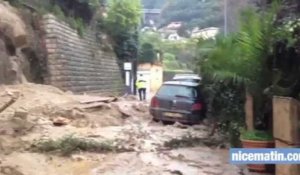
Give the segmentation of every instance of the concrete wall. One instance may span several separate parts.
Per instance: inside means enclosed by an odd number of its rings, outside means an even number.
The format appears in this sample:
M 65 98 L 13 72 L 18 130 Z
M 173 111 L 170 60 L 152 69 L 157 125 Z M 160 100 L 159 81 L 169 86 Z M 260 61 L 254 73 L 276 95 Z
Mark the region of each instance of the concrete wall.
M 299 125 L 300 117 L 299 113 L 300 111 L 300 103 L 296 100 L 292 98 L 284 97 L 274 97 L 273 100 L 273 128 L 274 138 L 282 141 L 288 144 L 293 145 L 300 145 L 300 123 Z M 285 128 L 283 129 L 277 129 L 279 128 Z
M 275 139 L 275 148 L 300 148 L 300 114 L 300 103 L 296 100 L 291 98 L 285 97 L 274 97 L 273 100 L 273 135 Z M 282 165 L 276 165 L 276 175 L 300 175 L 300 165 L 284 164 Z
M 150 75 L 147 78 L 149 82 L 149 89 L 151 93 L 154 93 L 159 89 L 163 82 L 163 70 L 162 66 L 148 63 L 143 63 L 145 64 L 140 64 L 138 67 L 138 73 L 144 72 L 148 72 L 146 73 Z
M 159 89 L 163 82 L 163 70 L 162 66 L 157 65 L 153 65 L 150 70 L 151 74 L 151 92 L 156 93 L 158 89 Z
M 43 28 L 45 32 L 44 40 L 45 42 L 45 47 L 47 51 L 47 64 L 48 74 L 45 83 L 53 85 L 64 90 L 69 90 L 75 92 L 87 92 L 112 93 L 120 93 L 124 88 L 124 84 L 121 75 L 120 66 L 119 68 L 116 56 L 112 53 L 102 51 L 96 40 L 96 34 L 90 31 L 85 32 L 83 37 L 79 36 L 77 32 L 64 22 L 57 20 L 53 15 L 47 15 L 43 17 Z

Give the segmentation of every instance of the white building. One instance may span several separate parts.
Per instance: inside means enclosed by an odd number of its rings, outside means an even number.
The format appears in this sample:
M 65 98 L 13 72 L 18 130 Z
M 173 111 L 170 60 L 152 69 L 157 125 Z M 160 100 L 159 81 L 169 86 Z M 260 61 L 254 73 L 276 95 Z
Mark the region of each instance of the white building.
M 159 29 L 158 31 L 163 39 L 166 40 L 173 41 L 177 41 L 185 39 L 181 37 L 180 37 L 177 32 L 180 27 L 182 27 L 182 22 L 171 22 L 171 23 L 164 27 Z
M 209 39 L 213 38 L 213 40 L 218 33 L 219 33 L 220 29 L 215 27 L 208 27 L 210 28 L 201 29 L 197 28 L 193 29 L 192 34 L 191 32 L 191 37 L 194 38 L 198 38 Z
M 178 30 L 181 26 L 182 28 L 182 22 L 177 22 L 179 21 L 175 22 L 172 22 L 165 27 L 168 29 Z

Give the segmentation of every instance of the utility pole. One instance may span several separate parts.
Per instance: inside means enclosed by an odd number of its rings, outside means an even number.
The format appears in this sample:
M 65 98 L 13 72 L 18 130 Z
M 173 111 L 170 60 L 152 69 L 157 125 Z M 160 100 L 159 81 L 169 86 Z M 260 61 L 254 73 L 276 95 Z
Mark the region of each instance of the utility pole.
M 224 0 L 224 36 L 227 36 L 228 30 L 228 6 L 227 1 L 229 0 Z

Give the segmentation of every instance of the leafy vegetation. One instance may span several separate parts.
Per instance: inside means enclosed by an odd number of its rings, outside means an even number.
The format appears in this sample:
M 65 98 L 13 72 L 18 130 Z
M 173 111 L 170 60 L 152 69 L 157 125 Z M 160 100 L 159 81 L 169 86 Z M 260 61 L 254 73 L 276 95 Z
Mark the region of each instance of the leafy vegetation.
M 175 148 L 190 147 L 201 146 L 216 147 L 221 145 L 225 142 L 223 140 L 219 140 L 211 138 L 201 138 L 190 135 L 189 135 L 179 138 L 175 138 L 165 142 L 164 145 L 165 147 L 170 148 Z
M 274 2 L 272 6 L 265 11 L 259 12 L 255 9 L 249 8 L 244 10 L 240 16 L 240 24 L 239 31 L 226 37 L 218 36 L 216 40 L 198 41 L 198 60 L 199 70 L 203 76 L 203 80 L 207 86 L 205 88 L 206 95 L 210 98 L 208 102 L 212 117 L 217 117 L 220 124 L 220 128 L 229 134 L 231 143 L 235 146 L 239 146 L 238 139 L 240 136 L 240 128 L 245 126 L 244 111 L 245 95 L 247 90 L 254 98 L 254 113 L 256 120 L 256 129 L 265 130 L 269 129 L 268 122 L 272 113 L 271 95 L 266 94 L 266 90 L 270 88 L 274 82 L 270 77 L 274 77 L 274 73 L 272 67 L 272 59 L 270 60 L 271 55 L 274 55 L 273 45 L 277 40 L 279 30 L 274 26 L 278 10 L 280 6 Z
M 199 41 L 198 46 L 198 69 L 201 73 L 206 84 L 206 91 L 209 97 L 209 102 L 213 116 L 217 117 L 221 123 L 221 127 L 226 126 L 225 130 L 229 131 L 231 137 L 236 138 L 240 135 L 239 128 L 244 126 L 243 110 L 244 98 L 246 91 L 252 95 L 254 99 L 255 128 L 259 130 L 271 130 L 269 122 L 272 118 L 272 97 L 275 95 L 294 97 L 299 99 L 300 87 L 299 79 L 300 71 L 299 53 L 295 52 L 300 45 L 299 39 L 300 33 L 300 28 L 298 18 L 283 18 L 282 6 L 276 1 L 275 1 L 263 11 L 257 11 L 257 9 L 245 9 L 241 15 L 239 31 L 226 37 L 219 36 L 215 41 Z M 270 140 L 271 136 L 262 131 L 255 130 L 246 133 L 242 133 L 242 138 L 246 138 L 254 140 Z M 229 118 L 224 122 L 223 118 Z
M 140 0 L 126 0 L 122 1 L 116 0 L 108 0 L 108 7 L 107 18 L 103 19 L 97 18 L 98 24 L 98 29 L 100 33 L 104 31 L 110 35 L 114 42 L 114 49 L 119 59 L 125 60 L 132 59 L 137 57 L 138 41 L 138 36 L 137 29 L 141 18 L 141 7 Z M 101 10 L 101 4 L 107 3 L 103 0 L 45 0 L 41 1 L 35 0 L 31 0 L 30 2 L 18 0 L 7 0 L 14 4 L 27 4 L 35 8 L 38 12 L 43 13 L 52 13 L 60 19 L 65 21 L 70 24 L 70 26 L 78 31 L 79 35 L 83 35 L 86 26 L 90 25 L 95 16 L 97 11 Z
M 98 0 L 45 0 L 41 1 L 37 0 L 6 0 L 15 6 L 18 5 L 27 5 L 31 6 L 37 10 L 39 11 L 54 12 L 59 12 L 54 14 L 56 14 L 62 16 L 62 12 L 64 16 L 76 18 L 81 18 L 84 22 L 85 23 L 89 23 L 91 20 L 95 12 L 100 5 L 100 1 Z
M 156 51 L 154 49 L 153 45 L 149 43 L 143 43 L 141 47 L 141 48 L 139 56 L 139 62 L 142 63 L 154 63 L 156 60 Z
M 89 23 L 91 20 L 95 12 L 100 5 L 100 4 L 99 0 L 52 0 L 52 2 L 51 2 L 53 5 L 56 4 L 60 7 L 67 17 L 79 18 L 85 23 Z
M 32 7 L 34 9 L 39 13 L 43 15 L 43 14 L 48 13 L 52 13 L 58 18 L 68 23 L 73 28 L 77 30 L 79 35 L 82 36 L 85 30 L 86 26 L 88 26 L 100 5 L 101 4 L 99 0 L 45 0 L 41 1 L 35 0 L 27 0 L 23 1 L 19 0 L 6 0 L 11 3 L 10 4 L 19 8 L 23 8 L 23 5 Z
M 276 18 L 276 11 L 279 7 L 275 3 L 272 9 L 263 13 L 258 13 L 253 9 L 246 10 L 242 13 L 241 20 L 240 31 L 237 33 L 227 37 L 218 37 L 210 49 L 209 48 L 201 63 L 201 71 L 204 76 L 208 76 L 216 81 L 220 81 L 231 82 L 236 84 L 245 86 L 248 91 L 253 95 L 255 102 L 255 108 L 254 112 L 257 119 L 265 123 L 265 102 L 267 98 L 263 91 L 270 86 L 273 81 L 269 78 L 272 77 L 272 71 L 268 67 L 268 59 L 272 49 L 272 45 L 270 45 L 273 41 L 276 32 L 276 28 L 273 27 L 275 16 Z
M 129 60 L 137 57 L 138 41 L 138 36 L 137 29 L 139 25 L 141 17 L 141 5 L 140 0 L 125 0 L 121 1 L 117 0 L 110 0 L 108 4 L 108 10 L 107 17 L 103 21 L 99 21 L 99 27 L 100 29 L 104 28 L 107 33 L 111 36 L 114 41 L 114 49 L 116 53 L 118 58 L 122 60 Z
M 33 149 L 34 151 L 45 152 L 54 152 L 62 154 L 64 156 L 68 156 L 76 152 L 81 151 L 94 152 L 101 153 L 106 152 L 125 151 L 125 149 L 119 148 L 118 148 L 111 143 L 109 142 L 97 142 L 95 141 L 82 138 L 75 137 L 71 135 L 70 136 L 66 136 L 60 139 L 56 140 L 48 139 L 50 140 L 43 140 L 38 142 L 33 145 Z
M 269 132 L 255 130 L 253 131 L 247 131 L 243 130 L 242 132 L 241 130 L 241 139 L 244 140 L 261 141 L 272 141 L 273 139 L 272 134 L 268 133 Z
M 218 27 L 222 24 L 223 17 L 222 10 L 222 3 L 218 0 L 172 0 L 174 1 L 169 1 L 165 7 L 162 12 L 162 18 L 161 25 L 163 26 L 168 24 L 171 22 L 176 21 L 180 21 L 185 22 L 188 28 L 198 27 L 202 28 L 209 27 L 213 26 Z
M 232 36 L 219 38 L 211 45 L 207 48 L 206 52 L 209 56 L 202 55 L 203 60 L 201 68 L 203 73 L 220 80 L 231 80 L 235 82 L 245 84 L 248 90 L 255 96 L 257 107 L 256 111 L 262 114 L 262 109 L 258 107 L 264 101 L 258 97 L 264 96 L 267 98 L 275 94 L 279 95 L 290 96 L 297 98 L 300 90 L 297 86 L 298 82 L 297 78 L 299 74 L 299 64 L 296 60 L 299 55 L 294 51 L 297 44 L 298 29 L 297 20 L 288 20 L 287 24 L 283 23 L 278 26 L 274 26 L 279 20 L 275 21 L 279 7 L 277 3 L 273 3 L 273 8 L 263 13 L 258 13 L 252 9 L 246 11 L 242 14 L 241 21 L 240 31 Z
M 180 70 L 182 68 L 180 64 L 177 60 L 175 55 L 167 52 L 168 53 L 164 53 L 163 66 L 165 71 L 172 70 Z
M 159 34 L 155 32 L 142 32 L 141 34 L 140 32 L 139 42 L 141 46 L 145 43 L 150 43 L 153 45 L 154 49 L 163 53 L 163 61 L 165 70 L 173 70 L 186 69 L 189 67 L 195 67 L 191 65 L 194 60 L 195 56 L 196 44 L 195 40 L 191 39 L 184 41 L 185 42 L 179 41 L 175 41 L 163 40 Z
M 109 30 L 110 28 L 113 35 L 116 35 L 122 32 L 127 31 L 135 31 L 140 22 L 141 12 L 141 5 L 139 0 L 125 0 L 121 1 L 117 0 L 110 0 L 108 6 L 108 12 L 106 20 L 106 24 Z
M 226 83 L 219 81 L 213 81 L 212 79 L 208 79 L 204 76 L 202 82 L 204 86 L 203 91 L 205 96 L 207 100 L 208 114 L 209 117 L 218 119 L 219 126 L 219 130 L 226 135 L 228 135 L 230 143 L 235 147 L 240 147 L 240 139 L 239 141 L 240 135 L 240 128 L 245 126 L 245 119 L 244 108 L 245 98 L 243 86 L 239 86 L 235 84 L 231 83 Z

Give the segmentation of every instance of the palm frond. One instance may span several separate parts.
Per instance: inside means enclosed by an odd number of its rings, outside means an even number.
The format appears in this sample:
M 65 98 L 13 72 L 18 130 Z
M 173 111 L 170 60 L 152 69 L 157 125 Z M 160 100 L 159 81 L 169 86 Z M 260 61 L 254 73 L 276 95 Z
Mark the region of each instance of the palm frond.
M 205 75 L 210 74 L 216 81 L 223 80 L 230 80 L 237 83 L 251 84 L 251 86 L 259 86 L 262 81 L 262 74 L 265 67 L 264 63 L 271 48 L 270 41 L 274 32 L 273 23 L 273 19 L 275 15 L 274 10 L 265 14 L 260 14 L 254 9 L 247 9 L 242 13 L 240 23 L 240 29 L 238 33 L 228 37 L 217 37 L 213 46 L 206 50 L 206 54 L 205 61 L 201 62 L 201 70 Z

